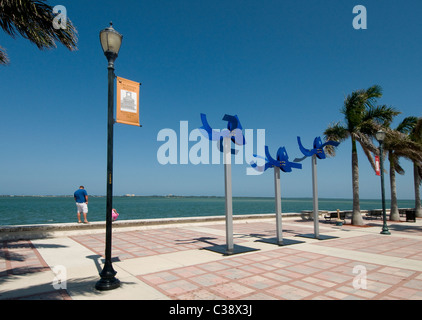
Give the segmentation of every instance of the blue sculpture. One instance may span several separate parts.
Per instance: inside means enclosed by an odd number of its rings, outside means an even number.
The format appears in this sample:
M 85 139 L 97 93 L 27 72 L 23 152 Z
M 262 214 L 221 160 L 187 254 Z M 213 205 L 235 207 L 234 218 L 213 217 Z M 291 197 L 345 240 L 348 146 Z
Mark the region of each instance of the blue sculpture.
M 253 156 L 265 159 L 266 163 L 265 166 L 259 167 L 258 167 L 256 163 L 251 163 L 252 167 L 259 171 L 265 171 L 269 168 L 277 167 L 279 168 L 284 172 L 291 172 L 292 168 L 301 169 L 302 169 L 302 165 L 297 163 L 288 161 L 288 155 L 286 150 L 285 147 L 280 147 L 277 152 L 276 159 L 273 159 L 270 154 L 268 146 L 265 146 L 265 152 L 266 158 L 255 155 Z
M 313 210 L 314 230 L 314 234 L 304 234 L 298 236 L 308 237 L 312 237 L 321 240 L 334 238 L 332 236 L 319 235 L 319 216 L 318 203 L 317 180 L 317 159 L 325 159 L 326 155 L 324 149 L 325 146 L 330 145 L 337 147 L 339 144 L 339 142 L 333 141 L 329 141 L 322 143 L 321 137 L 315 137 L 313 145 L 313 149 L 310 150 L 303 147 L 300 137 L 298 135 L 297 139 L 300 149 L 304 156 L 303 158 L 296 158 L 293 162 L 300 162 L 308 157 L 312 157 L 312 173 L 313 195 Z
M 224 115 L 223 120 L 228 122 L 227 129 L 221 130 L 222 131 L 212 129 L 207 120 L 206 115 L 201 113 L 202 127 L 199 128 L 202 134 L 210 140 L 213 141 L 217 141 L 220 150 L 224 155 L 225 195 L 226 225 L 226 246 L 217 245 L 207 248 L 203 248 L 213 251 L 223 253 L 227 255 L 238 253 L 259 250 L 257 249 L 233 244 L 233 225 L 232 194 L 231 171 L 231 155 L 235 154 L 239 151 L 229 147 L 233 141 L 236 145 L 244 145 L 246 142 L 242 132 L 242 128 L 238 116 Z M 225 148 L 223 148 L 223 140 L 224 144 Z
M 339 144 L 339 142 L 333 141 L 328 141 L 324 143 L 322 143 L 322 141 L 320 137 L 315 137 L 313 145 L 313 149 L 310 150 L 303 147 L 300 137 L 298 136 L 297 138 L 299 146 L 299 148 L 304 155 L 304 157 L 299 159 L 300 158 L 295 158 L 294 162 L 299 162 L 303 160 L 307 157 L 311 157 L 315 154 L 317 158 L 321 159 L 325 159 L 326 155 L 324 149 L 325 146 L 330 145 L 337 147 Z
M 274 168 L 274 176 L 275 198 L 276 231 L 276 239 L 266 239 L 262 241 L 267 242 L 274 243 L 280 246 L 298 243 L 301 241 L 283 239 L 282 230 L 281 196 L 280 185 L 280 170 L 284 172 L 291 172 L 293 168 L 302 169 L 302 165 L 297 163 L 291 162 L 288 159 L 288 155 L 285 147 L 280 147 L 277 152 L 276 159 L 272 158 L 269 152 L 268 146 L 265 146 L 265 157 L 253 155 L 258 158 L 265 159 L 266 162 L 264 166 L 258 166 L 257 163 L 251 162 L 250 165 L 256 170 L 261 172 L 266 170 L 270 168 Z
M 223 153 L 223 145 L 222 147 L 224 137 L 231 136 L 231 141 L 238 145 L 245 145 L 246 143 L 242 130 L 243 129 L 237 115 L 232 116 L 225 114 L 222 120 L 227 121 L 227 129 L 220 131 L 213 130 L 210 125 L 209 125 L 205 114 L 201 113 L 201 119 L 203 126 L 199 128 L 202 134 L 212 141 L 219 141 L 219 150 Z M 238 150 L 231 149 L 231 154 L 236 154 Z

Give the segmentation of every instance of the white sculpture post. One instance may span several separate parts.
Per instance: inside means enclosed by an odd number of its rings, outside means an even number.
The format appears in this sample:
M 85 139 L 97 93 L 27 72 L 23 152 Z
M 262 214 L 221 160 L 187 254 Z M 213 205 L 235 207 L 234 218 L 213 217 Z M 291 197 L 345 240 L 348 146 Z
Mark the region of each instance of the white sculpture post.
M 227 136 L 223 138 L 223 151 L 225 183 L 225 200 L 226 222 L 226 254 L 229 255 L 234 253 L 233 234 L 233 223 L 232 192 L 231 166 L 231 136 Z
M 276 222 L 277 244 L 279 245 L 283 245 L 282 228 L 281 206 L 281 200 L 280 179 L 280 168 L 278 167 L 274 167 L 274 173 L 275 195 L 275 206 Z
M 316 154 L 313 154 L 312 159 L 312 173 L 313 193 L 313 210 L 314 230 L 314 235 L 316 239 L 319 239 L 319 217 L 318 200 L 317 179 L 317 159 Z

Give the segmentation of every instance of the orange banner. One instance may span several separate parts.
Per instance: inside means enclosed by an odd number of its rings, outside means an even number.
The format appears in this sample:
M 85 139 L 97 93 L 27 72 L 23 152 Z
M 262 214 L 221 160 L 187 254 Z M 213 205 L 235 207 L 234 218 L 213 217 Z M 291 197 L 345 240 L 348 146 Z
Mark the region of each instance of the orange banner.
M 140 83 L 125 79 L 117 76 L 117 99 L 116 122 L 131 125 L 140 126 L 139 117 L 139 91 Z

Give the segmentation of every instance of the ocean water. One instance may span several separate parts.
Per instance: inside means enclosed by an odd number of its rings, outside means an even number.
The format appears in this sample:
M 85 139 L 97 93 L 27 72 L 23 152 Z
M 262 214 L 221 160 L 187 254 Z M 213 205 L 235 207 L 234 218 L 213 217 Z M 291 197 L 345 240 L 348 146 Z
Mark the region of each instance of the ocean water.
M 113 197 L 113 206 L 120 215 L 119 220 L 166 218 L 225 215 L 225 197 Z M 0 198 L 0 225 L 22 225 L 43 224 L 77 222 L 76 207 L 73 197 L 61 197 L 49 196 L 43 197 L 17 196 L 13 197 L 5 196 Z M 274 213 L 274 198 L 233 197 L 233 215 L 251 214 Z M 88 221 L 105 221 L 106 197 L 89 196 Z M 312 210 L 312 198 L 282 198 L 282 212 L 300 212 L 304 210 Z M 352 210 L 352 199 L 319 199 L 319 210 Z M 378 209 L 382 207 L 381 200 L 366 200 L 360 199 L 361 210 Z M 398 200 L 399 208 L 414 208 L 414 200 Z M 386 205 L 388 209 L 390 204 L 388 200 Z

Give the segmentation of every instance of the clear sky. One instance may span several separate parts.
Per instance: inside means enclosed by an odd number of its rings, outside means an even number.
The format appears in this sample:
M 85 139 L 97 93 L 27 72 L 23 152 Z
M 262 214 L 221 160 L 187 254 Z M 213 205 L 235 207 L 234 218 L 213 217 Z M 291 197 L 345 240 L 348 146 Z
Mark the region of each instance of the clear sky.
M 71 194 L 82 184 L 90 194 L 104 195 L 106 191 L 107 81 L 107 62 L 99 43 L 99 32 L 113 21 L 114 28 L 125 36 L 115 65 L 118 76 L 142 83 L 140 95 L 140 127 L 116 124 L 114 128 L 114 195 L 132 194 L 141 195 L 224 195 L 224 165 L 185 164 L 161 165 L 157 159 L 157 150 L 165 142 L 157 141 L 159 130 L 169 128 L 179 132 L 180 121 L 189 121 L 189 131 L 201 126 L 200 113 L 206 113 L 212 127 L 224 129 L 223 114 L 237 114 L 244 129 L 265 129 L 266 143 L 274 157 L 279 147 L 285 146 L 291 160 L 301 156 L 295 137 L 301 136 L 304 146 L 310 148 L 314 138 L 321 135 L 329 124 L 343 119 L 340 109 L 347 94 L 377 84 L 383 88 L 383 98 L 378 101 L 402 111 L 392 126 L 407 116 L 421 116 L 422 55 L 422 5 L 421 1 L 277 0 L 144 0 L 102 1 L 62 0 L 50 5 L 65 5 L 68 15 L 78 30 L 78 51 L 70 52 L 61 45 L 55 50 L 41 51 L 24 39 L 13 39 L 0 31 L 0 43 L 6 50 L 12 63 L 0 67 L 1 124 L 0 131 L 0 194 L 30 195 Z M 337 149 L 337 156 L 318 162 L 318 188 L 320 197 L 352 197 L 351 162 L 351 143 L 348 139 Z M 247 164 L 233 166 L 233 196 L 274 196 L 273 173 L 270 169 L 260 176 L 246 176 Z M 312 197 L 311 162 L 309 158 L 303 162 L 303 169 L 281 175 L 281 197 Z M 361 198 L 380 198 L 380 178 L 375 175 L 359 147 L 360 189 Z M 413 170 L 410 162 L 401 160 L 407 174 L 397 177 L 398 199 L 414 199 Z M 367 30 L 354 30 L 352 23 L 357 14 L 352 12 L 355 5 L 364 5 L 367 10 Z M 389 179 L 386 175 L 386 194 L 389 199 Z

